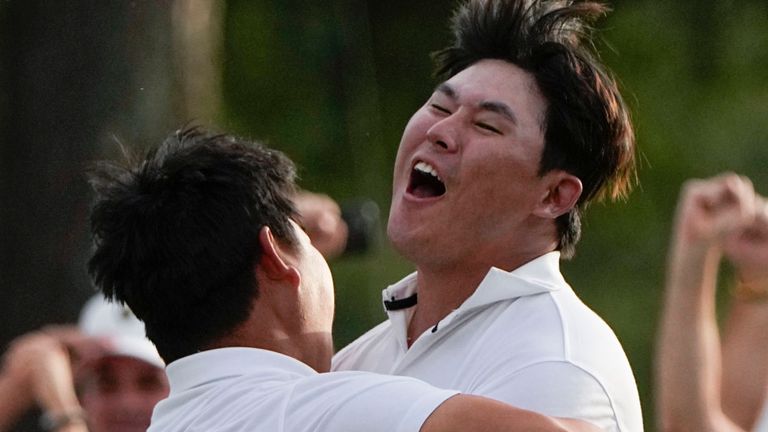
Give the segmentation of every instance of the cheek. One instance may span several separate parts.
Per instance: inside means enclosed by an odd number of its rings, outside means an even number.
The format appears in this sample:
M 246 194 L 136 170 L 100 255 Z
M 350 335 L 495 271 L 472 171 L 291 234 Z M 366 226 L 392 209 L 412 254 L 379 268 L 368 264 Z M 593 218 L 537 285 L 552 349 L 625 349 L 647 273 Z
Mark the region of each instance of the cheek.
M 401 168 L 406 161 L 408 157 L 420 144 L 426 141 L 427 132 L 431 126 L 433 122 L 429 114 L 420 109 L 411 118 L 405 128 L 399 146 L 396 161 L 396 169 Z
M 536 198 L 539 181 L 537 168 L 530 163 L 500 152 L 479 159 L 466 161 L 465 168 L 462 178 L 470 179 L 469 190 L 464 197 L 475 202 L 475 206 L 484 207 L 484 209 L 475 209 L 475 211 L 485 213 L 499 211 L 503 209 L 507 211 L 517 209 L 527 208 L 530 201 Z
M 101 430 L 97 426 L 104 422 L 110 411 L 110 398 L 102 396 L 98 394 L 93 394 L 96 392 L 85 392 L 81 398 L 81 403 L 84 410 L 88 416 L 88 421 L 94 426 L 96 430 Z
M 142 400 L 144 412 L 150 417 L 153 411 L 156 404 L 161 400 L 168 396 L 167 394 L 163 394 L 155 392 L 151 394 L 144 394 Z

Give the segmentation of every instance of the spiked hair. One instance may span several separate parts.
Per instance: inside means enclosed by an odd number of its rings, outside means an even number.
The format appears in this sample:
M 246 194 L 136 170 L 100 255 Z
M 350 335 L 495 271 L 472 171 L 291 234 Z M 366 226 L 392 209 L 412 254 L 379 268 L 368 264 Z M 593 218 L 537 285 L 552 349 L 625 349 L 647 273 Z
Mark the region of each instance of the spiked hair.
M 228 333 L 247 318 L 258 291 L 253 270 L 261 255 L 258 236 L 262 226 L 269 226 L 278 238 L 291 246 L 297 241 L 289 219 L 295 212 L 291 199 L 294 192 L 294 165 L 282 153 L 227 135 L 213 135 L 196 128 L 187 128 L 171 135 L 158 149 L 150 151 L 143 159 L 125 166 L 112 163 L 102 163 L 91 173 L 90 180 L 96 192 L 96 199 L 91 214 L 91 229 L 96 249 L 87 266 L 95 284 L 107 297 L 127 304 L 145 324 L 147 335 L 155 344 L 166 363 L 198 351 Z
M 590 23 L 607 12 L 607 6 L 597 2 L 583 1 L 470 0 L 459 6 L 452 19 L 453 41 L 451 45 L 433 54 L 437 77 L 447 79 L 482 59 L 500 59 L 514 64 L 532 75 L 548 104 L 544 124 L 544 148 L 540 163 L 540 176 L 556 168 L 577 176 L 583 184 L 583 192 L 574 209 L 556 219 L 560 251 L 565 258 L 572 257 L 581 233 L 581 214 L 590 202 L 604 198 L 614 199 L 626 197 L 636 179 L 635 162 L 635 140 L 629 112 L 620 94 L 616 81 L 599 61 L 590 40 L 591 31 Z

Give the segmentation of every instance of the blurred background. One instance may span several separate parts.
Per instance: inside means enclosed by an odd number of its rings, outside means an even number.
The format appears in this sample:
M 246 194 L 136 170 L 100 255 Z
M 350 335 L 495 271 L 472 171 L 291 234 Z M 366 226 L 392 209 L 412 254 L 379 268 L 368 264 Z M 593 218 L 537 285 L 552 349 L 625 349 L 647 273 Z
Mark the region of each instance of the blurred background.
M 168 133 L 189 122 L 264 140 L 289 154 L 299 166 L 302 187 L 330 195 L 343 205 L 372 200 L 380 209 L 381 221 L 368 250 L 332 261 L 337 291 L 336 343 L 339 348 L 384 318 L 379 291 L 413 269 L 387 246 L 383 233 L 390 197 L 391 167 L 404 124 L 435 87 L 428 55 L 448 41 L 447 20 L 456 2 L 450 0 L 329 0 L 310 2 L 294 0 L 189 0 L 83 1 L 0 0 L 0 321 L 0 345 L 47 322 L 73 322 L 84 300 L 93 292 L 84 267 L 90 251 L 87 220 L 90 192 L 83 172 L 95 159 L 120 157 L 123 148 L 134 149 L 158 144 Z M 651 387 L 653 343 L 663 284 L 666 247 L 678 190 L 683 179 L 731 170 L 750 176 L 760 192 L 768 195 L 768 3 L 764 0 L 690 0 L 673 2 L 615 0 L 613 13 L 599 24 L 598 50 L 619 78 L 634 115 L 640 147 L 640 184 L 626 202 L 593 206 L 586 216 L 584 234 L 574 259 L 563 264 L 565 275 L 579 295 L 614 328 L 633 365 L 641 394 L 647 430 L 654 430 Z

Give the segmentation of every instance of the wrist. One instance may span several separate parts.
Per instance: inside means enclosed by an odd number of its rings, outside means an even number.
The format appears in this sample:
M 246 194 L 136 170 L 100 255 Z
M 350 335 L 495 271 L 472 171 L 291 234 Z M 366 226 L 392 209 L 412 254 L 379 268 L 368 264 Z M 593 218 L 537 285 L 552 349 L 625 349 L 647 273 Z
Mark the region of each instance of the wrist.
M 703 273 L 716 273 L 722 258 L 722 253 L 721 249 L 711 244 L 703 242 L 694 242 L 676 241 L 670 248 L 670 252 L 667 258 L 668 262 L 668 269 L 673 273 L 678 273 L 684 277 L 689 277 L 692 275 L 699 275 Z

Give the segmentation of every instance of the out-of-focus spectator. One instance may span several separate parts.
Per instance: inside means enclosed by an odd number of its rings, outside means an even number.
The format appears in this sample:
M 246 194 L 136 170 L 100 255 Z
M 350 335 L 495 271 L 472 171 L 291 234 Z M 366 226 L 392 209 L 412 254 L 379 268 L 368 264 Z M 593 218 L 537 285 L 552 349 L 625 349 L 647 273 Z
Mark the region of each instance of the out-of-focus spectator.
M 40 423 L 44 429 L 68 432 L 89 431 L 96 432 L 144 432 L 149 425 L 154 405 L 168 394 L 168 385 L 163 363 L 154 346 L 144 335 L 144 327 L 127 308 L 107 302 L 99 295 L 92 298 L 83 308 L 78 327 L 61 326 L 49 327 L 21 336 L 12 343 L 5 355 L 0 382 L 0 430 L 9 430 L 22 415 L 37 404 L 43 412 Z
M 753 429 L 760 415 L 768 387 L 768 202 L 755 193 L 749 180 L 731 173 L 706 180 L 693 180 L 686 183 L 681 194 L 669 257 L 665 306 L 662 318 L 657 364 L 657 394 L 660 431 L 744 431 Z M 721 344 L 716 315 L 716 284 L 719 267 L 724 258 L 733 266 L 736 280 Z
M 294 198 L 294 203 L 299 214 L 298 222 L 310 238 L 313 245 L 327 260 L 340 255 L 344 251 L 347 244 L 348 232 L 348 227 L 342 216 L 341 209 L 335 201 L 326 195 L 301 190 Z

